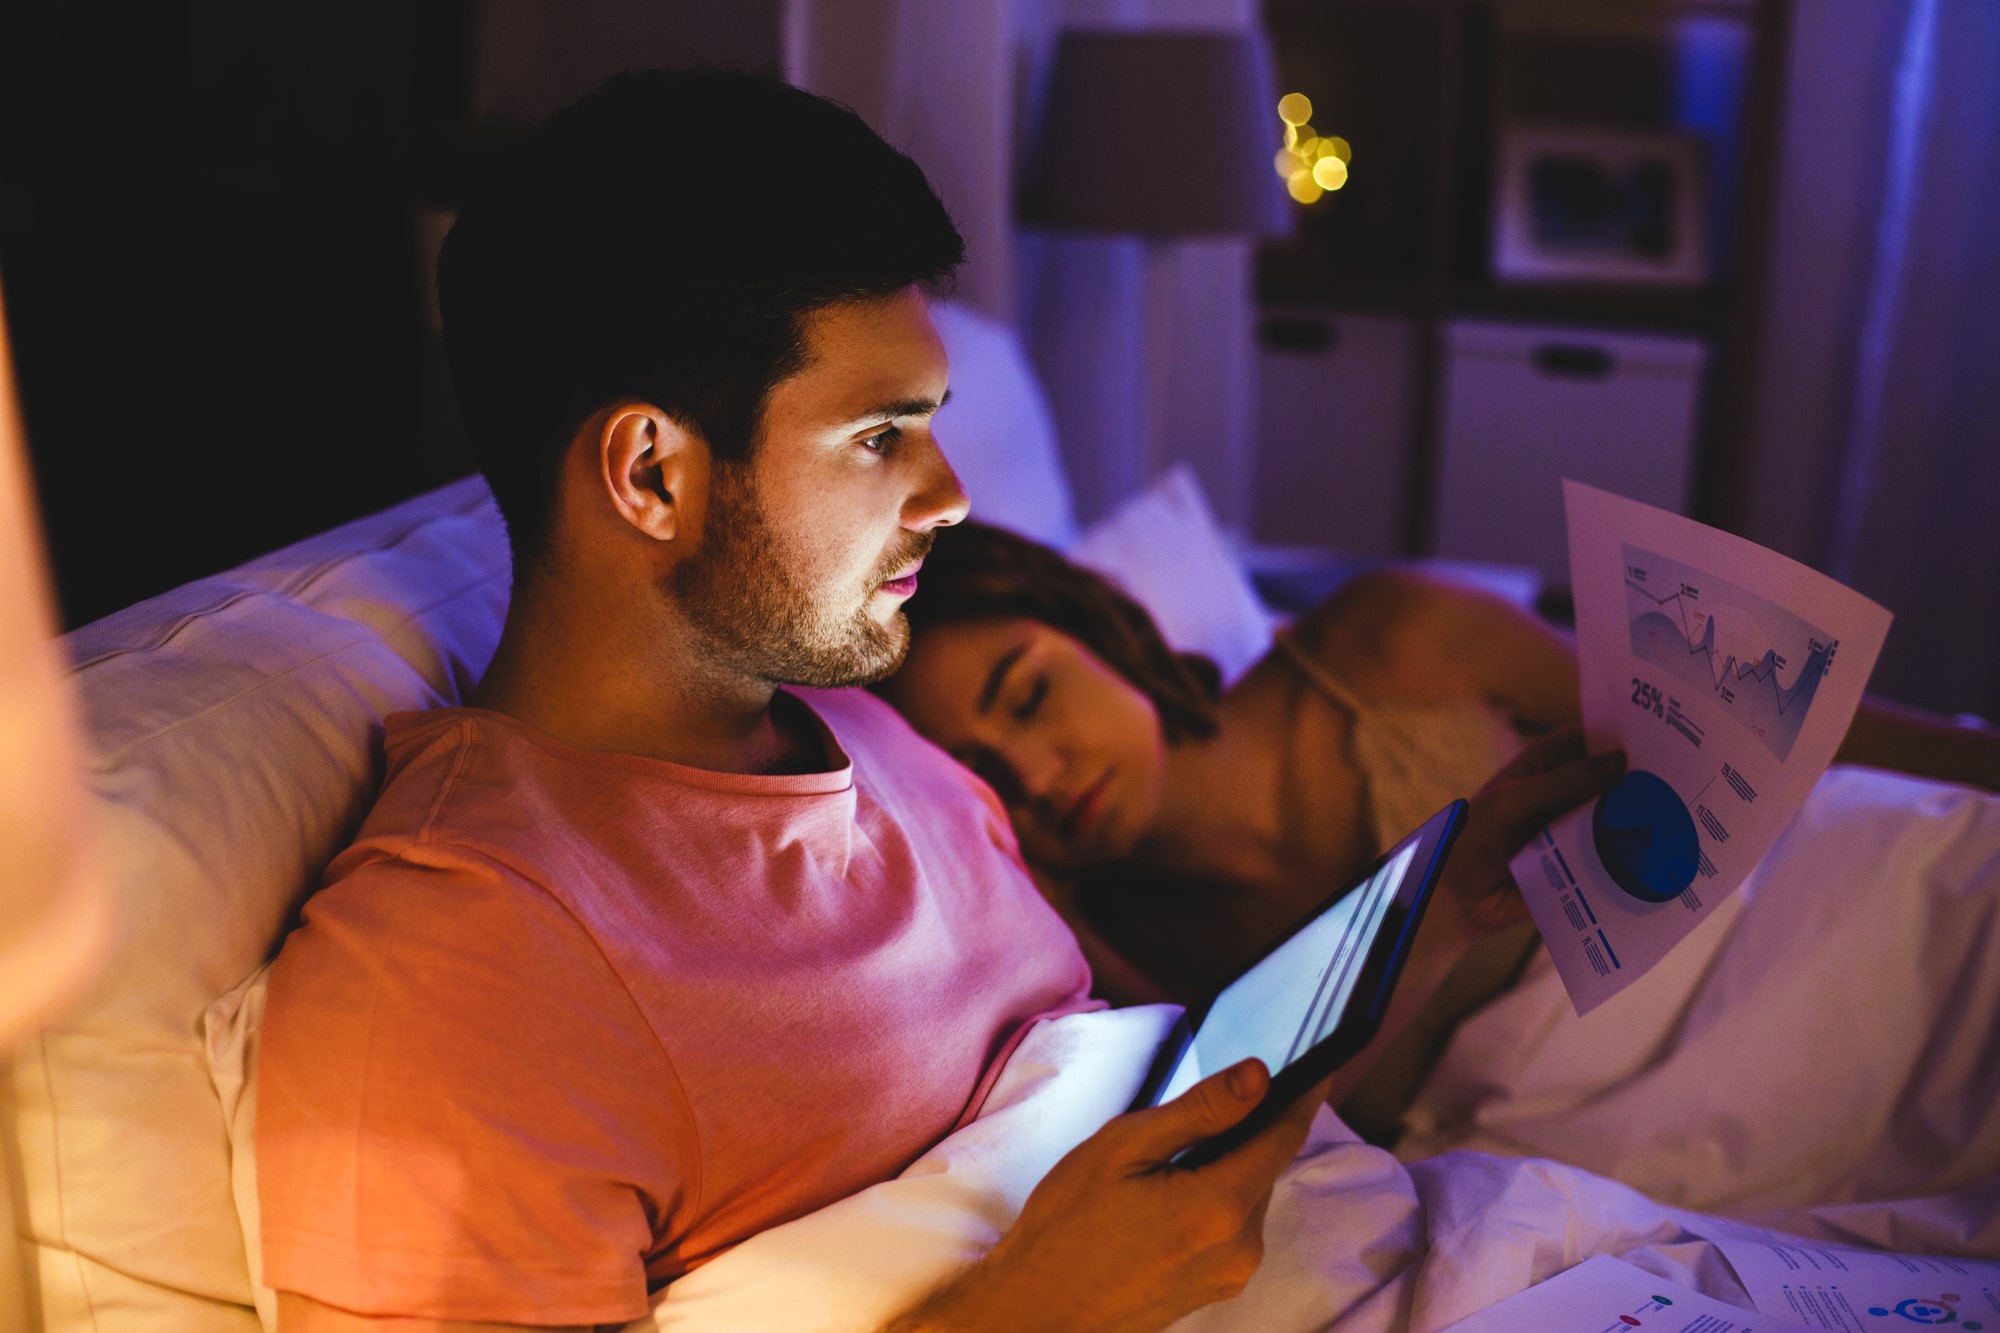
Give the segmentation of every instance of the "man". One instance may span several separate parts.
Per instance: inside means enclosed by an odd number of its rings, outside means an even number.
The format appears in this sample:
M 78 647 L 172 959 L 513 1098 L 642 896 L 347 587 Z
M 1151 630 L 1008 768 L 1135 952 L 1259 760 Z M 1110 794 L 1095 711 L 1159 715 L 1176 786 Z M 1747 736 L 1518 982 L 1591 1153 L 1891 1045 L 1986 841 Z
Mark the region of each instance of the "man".
M 447 344 L 466 419 L 509 529 L 517 577 L 503 641 L 470 707 L 390 719 L 385 786 L 356 843 L 334 863 L 274 968 L 262 1052 L 259 1147 L 265 1268 L 285 1329 L 588 1327 L 644 1314 L 649 1292 L 745 1237 L 889 1177 L 974 1113 L 1011 1047 L 1036 1019 L 1089 1006 L 1090 977 L 1073 940 L 1032 888 L 993 795 L 854 685 L 893 671 L 906 643 L 901 613 L 933 531 L 964 516 L 965 496 L 930 433 L 948 371 L 924 298 L 961 260 L 961 241 L 919 171 L 844 110 L 792 89 L 730 73 L 625 75 L 551 120 L 469 199 L 440 261 Z M 1254 1062 L 1215 1076 L 1177 1103 L 1117 1120 L 1057 1167 L 992 1254 L 898 1325 L 913 1330 L 1152 1328 L 1238 1289 L 1256 1265 L 1270 1184 L 1301 1142 L 1312 1099 L 1238 1152 L 1199 1172 L 1168 1168 L 1175 1153 L 1246 1115 L 1267 1084 Z M 1476 863 L 1490 876 L 1525 830 L 1591 784 L 1578 763 L 1516 787 Z

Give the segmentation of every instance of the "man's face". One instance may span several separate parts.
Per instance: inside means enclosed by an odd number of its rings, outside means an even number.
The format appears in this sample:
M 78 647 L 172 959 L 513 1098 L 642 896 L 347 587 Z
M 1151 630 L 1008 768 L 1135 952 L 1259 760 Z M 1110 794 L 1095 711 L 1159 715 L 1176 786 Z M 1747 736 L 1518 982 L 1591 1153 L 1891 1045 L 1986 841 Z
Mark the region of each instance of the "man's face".
M 966 512 L 965 494 L 930 433 L 931 417 L 945 396 L 948 364 L 922 295 L 910 289 L 892 298 L 827 307 L 806 321 L 807 364 L 769 393 L 759 439 L 748 463 L 714 469 L 699 550 L 675 567 L 669 582 L 689 619 L 738 670 L 765 680 L 824 687 L 869 683 L 893 672 L 907 650 L 909 635 L 901 604 L 916 589 L 915 571 L 937 527 L 959 521 Z

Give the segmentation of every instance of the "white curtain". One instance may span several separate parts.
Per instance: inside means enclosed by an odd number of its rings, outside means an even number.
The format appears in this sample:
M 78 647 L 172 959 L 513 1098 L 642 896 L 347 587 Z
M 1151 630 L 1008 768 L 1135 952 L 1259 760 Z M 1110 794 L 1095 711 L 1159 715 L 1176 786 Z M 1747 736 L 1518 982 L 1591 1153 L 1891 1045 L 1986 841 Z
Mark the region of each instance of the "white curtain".
M 1897 619 L 1873 684 L 1890 696 L 1938 709 L 2000 715 L 2000 76 L 2000 6 L 1983 0 L 1815 0 L 1795 6 L 1784 141 L 1746 533 L 1831 572 L 1891 608 Z
M 968 241 L 968 263 L 957 284 L 959 297 L 1018 328 L 1048 392 L 1080 518 L 1096 518 L 1179 461 L 1193 464 L 1222 520 L 1241 528 L 1249 517 L 1256 396 L 1251 279 L 1252 241 L 1229 239 L 1145 244 L 1135 239 L 1038 236 L 1016 231 L 1012 211 L 1016 170 L 1031 134 L 1056 34 L 1064 27 L 1243 26 L 1258 20 L 1257 0 L 787 0 L 784 23 L 788 79 L 853 106 L 924 168 Z
M 888 141 L 919 162 L 967 241 L 968 258 L 956 284 L 958 298 L 1003 321 L 1014 317 L 1012 221 L 1014 106 L 1014 0 L 787 0 L 782 19 L 786 77 L 790 82 L 853 107 Z

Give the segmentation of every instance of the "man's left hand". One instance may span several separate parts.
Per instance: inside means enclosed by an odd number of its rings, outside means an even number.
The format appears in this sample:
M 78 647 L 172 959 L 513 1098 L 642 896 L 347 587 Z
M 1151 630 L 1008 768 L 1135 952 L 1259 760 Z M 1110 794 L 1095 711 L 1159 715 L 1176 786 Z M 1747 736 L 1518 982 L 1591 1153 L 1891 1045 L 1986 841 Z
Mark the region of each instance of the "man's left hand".
M 1522 922 L 1529 916 L 1508 864 L 1541 828 L 1608 789 L 1626 769 L 1626 758 L 1620 750 L 1589 757 L 1581 725 L 1571 725 L 1547 734 L 1528 745 L 1470 798 L 1467 821 L 1441 877 L 1441 900 L 1432 907 L 1453 906 L 1467 936 L 1476 939 Z

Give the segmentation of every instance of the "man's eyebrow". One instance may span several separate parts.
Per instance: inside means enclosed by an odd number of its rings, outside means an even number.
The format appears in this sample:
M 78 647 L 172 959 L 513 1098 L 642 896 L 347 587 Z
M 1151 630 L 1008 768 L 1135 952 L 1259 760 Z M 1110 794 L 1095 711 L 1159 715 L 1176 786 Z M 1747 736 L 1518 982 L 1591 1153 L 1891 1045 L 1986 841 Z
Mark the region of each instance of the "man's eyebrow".
M 848 425 L 859 425 L 871 422 L 904 417 L 921 417 L 933 415 L 952 399 L 951 391 L 947 389 L 940 398 L 915 397 L 893 400 L 869 408 L 850 419 Z
M 978 705 L 979 713 L 984 714 L 990 711 L 1009 672 L 1029 646 L 1023 643 L 1006 652 L 995 662 L 983 686 Z

